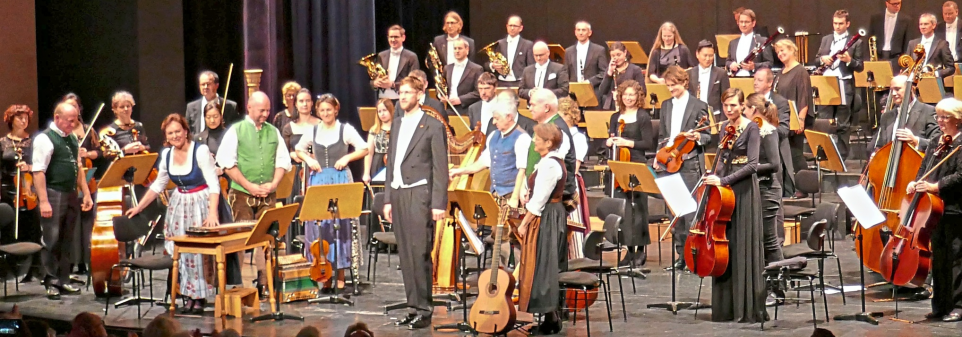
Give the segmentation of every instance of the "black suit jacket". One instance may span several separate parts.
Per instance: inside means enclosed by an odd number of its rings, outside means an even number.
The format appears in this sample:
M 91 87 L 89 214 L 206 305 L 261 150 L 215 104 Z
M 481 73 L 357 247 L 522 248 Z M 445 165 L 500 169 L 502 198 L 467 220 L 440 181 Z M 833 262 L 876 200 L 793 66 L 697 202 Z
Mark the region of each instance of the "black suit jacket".
M 398 64 L 398 68 L 395 80 L 395 88 L 399 88 L 401 80 L 406 77 L 413 70 L 419 69 L 419 60 L 416 54 L 408 49 L 404 48 L 401 52 Z M 379 59 L 380 63 L 385 70 L 389 72 L 390 48 L 379 53 Z
M 771 44 L 763 49 L 761 53 L 755 57 L 753 61 L 755 64 L 755 70 L 764 67 L 771 67 L 773 62 L 775 59 Z M 730 42 L 729 47 L 729 52 L 725 67 L 728 69 L 732 64 L 736 64 L 745 60 L 741 59 L 736 59 L 737 48 L 741 37 L 738 37 Z M 768 38 L 765 36 L 758 34 L 754 34 L 754 41 L 751 45 L 750 51 L 755 49 L 759 46 L 763 45 Z M 754 71 L 750 71 L 751 74 L 754 74 Z
M 559 98 L 567 96 L 569 91 L 569 77 L 567 71 L 563 65 L 548 60 L 547 68 L 544 79 L 543 88 L 550 90 Z M 518 92 L 519 97 L 526 99 L 530 99 L 530 92 L 536 85 L 536 63 L 526 67 L 521 77 L 521 81 Z
M 943 79 L 954 74 L 955 70 L 954 59 L 951 54 L 948 42 L 942 39 L 935 37 L 930 48 L 930 55 L 927 55 L 927 63 L 935 67 L 942 66 L 942 68 L 938 70 L 939 77 Z M 921 42 L 921 38 L 910 40 L 909 45 L 913 46 L 917 45 Z
M 920 138 L 919 148 L 924 149 L 930 139 L 935 136 L 942 134 L 935 120 L 935 108 L 929 105 L 919 102 L 915 102 L 910 109 L 908 116 L 903 127 L 910 129 L 915 136 Z M 893 128 L 895 127 L 896 113 L 897 109 L 893 109 L 883 113 L 879 121 L 879 126 L 878 131 L 875 136 L 868 144 L 868 151 L 871 153 L 892 141 Z
M 605 47 L 594 43 L 589 42 L 589 45 L 584 66 L 583 65 L 584 73 L 583 77 L 597 90 L 603 78 L 607 71 L 609 61 L 607 52 Z M 565 64 L 570 80 L 574 82 L 578 82 L 578 58 L 577 43 L 565 49 Z
M 204 113 L 202 105 L 203 98 L 200 98 L 187 104 L 185 115 L 187 121 L 193 134 L 198 134 L 203 131 L 201 129 L 205 124 Z M 223 118 L 225 126 L 229 126 L 243 118 L 237 110 L 237 103 L 228 99 L 224 108 Z M 222 96 L 217 98 L 223 102 Z
M 435 36 L 433 44 L 437 50 L 440 60 L 442 64 L 447 65 L 447 61 L 448 57 L 447 52 L 447 35 L 445 34 Z M 458 36 L 468 42 L 469 48 L 467 58 L 473 62 L 475 55 L 475 44 L 474 40 L 467 36 L 461 34 Z M 451 57 L 455 57 L 452 54 Z
M 430 190 L 430 196 L 428 200 L 432 209 L 447 209 L 448 166 L 446 133 L 441 122 L 425 114 L 421 119 L 407 149 L 397 149 L 399 134 L 403 123 L 402 119 L 395 119 L 390 137 L 390 150 L 388 157 L 385 185 L 385 200 L 390 200 L 390 195 L 394 190 L 391 183 L 396 179 L 400 179 L 405 184 L 413 184 L 423 179 L 427 179 Z M 402 177 L 394 176 L 394 168 L 396 164 L 401 165 Z M 404 151 L 401 163 L 396 163 L 396 151 Z
M 461 104 L 454 107 L 460 112 L 465 111 L 472 104 L 480 100 L 479 94 L 477 90 L 477 80 L 484 71 L 482 67 L 474 62 L 468 61 L 466 66 L 458 83 L 457 91 Z M 444 66 L 444 73 L 448 85 L 449 94 L 454 88 L 450 88 L 455 63 Z
M 956 62 L 958 62 L 960 58 L 959 57 L 962 53 L 962 35 L 962 29 L 958 26 L 962 21 L 962 20 L 958 20 L 956 26 L 956 46 L 955 50 Z M 937 25 L 935 32 L 935 36 L 940 39 L 947 41 L 947 26 L 945 22 L 942 22 Z
M 891 39 L 890 49 L 891 58 L 897 58 L 898 55 L 908 52 L 911 48 L 908 48 L 906 43 L 909 39 L 909 29 L 914 21 L 900 12 L 897 14 L 895 26 L 893 30 L 893 35 Z M 870 19 L 870 23 L 868 36 L 877 36 L 877 46 L 880 56 L 883 51 L 885 40 L 884 17 L 885 13 L 874 14 Z
M 526 67 L 535 63 L 533 55 L 533 42 L 524 38 L 519 36 L 513 60 L 510 66 L 515 76 L 515 80 L 520 80 L 520 77 Z M 498 40 L 497 50 L 509 61 L 508 48 L 507 37 Z M 486 65 L 486 69 L 491 70 L 490 63 Z M 498 78 L 503 80 L 502 76 L 496 74 Z
M 848 51 L 848 52 L 852 59 L 850 63 L 839 62 L 838 69 L 843 77 L 847 77 L 856 72 L 860 72 L 865 68 L 862 60 L 865 46 L 863 39 L 860 38 Z M 823 56 L 832 56 L 831 49 L 832 44 L 834 41 L 834 35 L 827 35 L 822 38 L 820 46 L 815 57 L 815 61 L 818 66 L 822 66 L 823 64 L 820 58 Z M 850 35 L 844 39 L 846 44 L 851 40 L 852 35 Z
M 721 94 L 730 87 L 730 81 L 726 71 L 722 68 L 712 66 L 710 72 L 709 81 L 710 87 L 708 90 L 708 103 L 711 108 L 712 112 L 717 112 L 721 111 Z M 688 91 L 692 97 L 696 97 L 700 94 L 699 89 L 699 66 L 697 65 L 687 70 L 690 78 Z M 717 122 L 719 117 L 725 117 L 721 113 L 714 116 Z
M 690 95 L 683 117 L 683 121 L 681 125 L 681 131 L 684 132 L 696 128 L 699 120 L 709 113 L 709 106 L 705 103 Z M 671 133 L 673 104 L 675 104 L 671 98 L 662 103 L 660 124 L 659 127 L 659 141 L 658 148 L 664 147 Z M 701 132 L 700 144 L 708 144 L 711 140 L 710 131 L 706 129 Z M 695 152 L 700 155 L 704 150 L 702 146 L 696 146 Z M 699 166 L 701 169 L 705 166 Z

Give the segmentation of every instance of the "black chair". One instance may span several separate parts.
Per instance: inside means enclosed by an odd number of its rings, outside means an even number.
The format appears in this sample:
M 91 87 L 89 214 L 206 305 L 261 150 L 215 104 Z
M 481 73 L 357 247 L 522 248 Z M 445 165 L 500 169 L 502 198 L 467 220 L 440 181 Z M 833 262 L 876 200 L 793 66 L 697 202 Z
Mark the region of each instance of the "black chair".
M 817 318 L 814 293 L 814 287 L 813 282 L 817 275 L 817 271 L 806 264 L 808 260 L 803 257 L 795 257 L 795 258 L 774 262 L 764 268 L 764 276 L 766 280 L 767 289 L 772 292 L 781 293 L 788 290 L 796 290 L 796 306 L 800 301 L 800 287 L 791 288 L 790 285 L 806 281 L 809 283 L 810 300 L 812 311 L 813 323 L 817 329 Z M 781 305 L 776 303 L 775 307 L 774 320 L 778 320 L 778 310 Z M 823 304 L 827 310 L 827 302 L 823 299 Z
M 151 302 L 151 307 L 155 306 L 155 302 L 151 297 L 145 298 L 141 297 L 140 290 L 143 286 L 144 280 L 143 271 L 148 271 L 149 294 L 153 296 L 153 284 L 152 271 L 171 270 L 174 262 L 171 257 L 164 255 L 150 255 L 148 256 L 137 256 L 127 259 L 123 259 L 117 264 L 111 267 L 110 273 L 126 269 L 128 273 L 139 272 L 139 276 L 132 277 L 132 293 L 133 297 L 119 301 L 114 304 L 115 308 L 128 304 L 136 304 L 138 309 L 138 318 L 142 317 L 140 302 L 145 301 Z M 125 216 L 114 217 L 113 226 L 114 234 L 118 242 L 132 242 L 148 234 L 151 228 L 143 216 L 139 215 L 130 220 Z M 105 304 L 105 317 L 109 310 L 110 300 L 109 291 Z M 178 275 L 171 275 L 172 278 Z M 112 286 L 108 282 L 108 287 Z
M 12 272 L 15 283 L 15 289 L 19 293 L 19 284 L 16 280 L 18 272 L 15 267 L 6 265 L 6 261 L 10 260 L 11 256 L 21 257 L 21 259 L 28 259 L 33 255 L 38 253 L 43 248 L 39 244 L 31 242 L 17 242 L 12 244 L 0 245 L 0 263 L 4 263 L 0 268 L 2 274 L 4 285 L 4 297 L 7 297 L 7 280 Z M 15 220 L 15 215 L 12 206 L 4 203 L 0 203 L 0 228 L 4 228 L 13 224 Z
M 816 205 L 815 200 L 815 194 L 820 192 L 820 184 L 817 172 L 813 170 L 801 170 L 795 174 L 795 186 L 798 191 L 811 195 L 811 207 L 788 205 L 783 205 L 782 208 L 785 219 L 794 219 L 796 224 L 800 224 L 803 217 L 809 216 L 814 214 Z
M 797 257 L 801 257 L 817 260 L 817 266 L 818 276 L 820 283 L 819 287 L 823 293 L 826 287 L 836 288 L 840 291 L 843 301 L 843 305 L 847 304 L 844 291 L 844 283 L 839 258 L 831 248 L 825 244 L 825 237 L 832 231 L 828 229 L 834 227 L 837 222 L 837 217 L 839 205 L 834 203 L 823 203 L 818 206 L 813 216 L 803 220 L 802 227 L 803 231 L 807 228 L 805 241 L 783 247 L 783 256 L 787 259 Z M 827 286 L 824 281 L 824 260 L 828 258 L 836 259 L 840 284 L 838 287 Z
M 587 335 L 591 337 L 590 322 L 590 308 L 587 304 L 588 298 L 588 292 L 597 292 L 599 287 L 603 287 L 606 285 L 595 274 L 579 271 L 559 272 L 559 284 L 563 295 L 567 295 L 567 290 L 575 290 L 582 291 L 582 293 L 576 293 L 575 304 L 576 308 L 580 302 L 584 306 Z M 567 303 L 567 297 L 562 303 L 563 310 L 571 309 L 573 322 L 576 326 L 577 323 L 577 310 L 566 307 Z M 609 328 L 613 333 L 613 328 L 611 318 L 610 306 L 606 304 L 606 308 L 608 316 Z M 603 291 L 606 303 L 609 300 L 608 291 Z M 584 294 L 584 298 L 581 298 L 580 294 Z
M 650 136 L 651 144 L 658 144 L 659 138 L 658 140 L 659 135 L 660 125 L 660 119 L 651 119 L 652 130 L 656 132 L 652 132 Z M 657 146 L 651 150 L 645 151 L 646 158 L 655 158 L 657 151 Z
M 371 269 L 378 261 L 381 245 L 385 245 L 388 258 L 388 265 L 391 266 L 390 252 L 392 248 L 397 246 L 397 240 L 394 232 L 391 230 L 392 224 L 386 221 L 386 217 L 383 213 L 384 200 L 384 196 L 383 192 L 379 192 L 374 195 L 372 206 L 372 212 L 376 215 L 378 223 L 380 224 L 380 231 L 373 233 L 371 242 L 368 246 L 369 251 L 368 258 L 368 263 L 367 276 L 368 280 L 372 280 L 372 284 L 376 283 L 376 265 L 374 268 L 374 279 L 371 278 Z
M 606 299 L 610 298 L 610 276 L 617 273 L 616 265 L 603 259 L 602 254 L 606 251 L 612 251 L 618 247 L 605 239 L 605 232 L 590 232 L 585 240 L 583 251 L 585 257 L 568 260 L 568 271 L 581 271 L 595 274 L 599 280 L 603 274 L 605 277 L 602 286 L 606 294 Z M 605 219 L 605 228 L 616 227 L 621 221 L 621 217 L 615 214 L 609 214 Z M 623 287 L 620 276 L 615 275 L 619 282 L 619 294 L 621 298 L 624 320 L 627 321 L 627 316 L 625 304 Z M 611 302 L 606 300 L 606 305 L 609 311 L 611 310 Z

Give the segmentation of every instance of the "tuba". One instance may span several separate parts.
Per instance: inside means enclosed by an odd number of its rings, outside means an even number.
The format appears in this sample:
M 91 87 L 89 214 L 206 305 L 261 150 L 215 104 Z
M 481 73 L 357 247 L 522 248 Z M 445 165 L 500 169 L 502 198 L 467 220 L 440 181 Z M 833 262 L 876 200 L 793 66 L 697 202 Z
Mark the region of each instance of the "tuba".
M 478 53 L 485 52 L 489 59 L 492 64 L 498 64 L 501 66 L 501 70 L 497 72 L 499 74 L 503 76 L 507 76 L 510 72 L 510 67 L 506 58 L 503 54 L 498 51 L 494 50 L 494 46 L 499 42 L 495 41 L 481 49 Z
M 362 58 L 357 63 L 365 67 L 369 76 L 371 80 L 376 80 L 380 78 L 387 77 L 387 71 L 380 65 L 379 58 L 375 52 Z

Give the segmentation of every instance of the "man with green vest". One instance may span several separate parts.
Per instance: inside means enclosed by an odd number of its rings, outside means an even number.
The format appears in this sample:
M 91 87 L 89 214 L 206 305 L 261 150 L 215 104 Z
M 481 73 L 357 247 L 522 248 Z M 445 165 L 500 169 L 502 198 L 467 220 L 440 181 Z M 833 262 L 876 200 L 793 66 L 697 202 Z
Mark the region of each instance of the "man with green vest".
M 45 271 L 44 284 L 47 289 L 47 298 L 59 301 L 61 293 L 72 294 L 79 292 L 79 288 L 70 285 L 70 264 L 69 253 L 71 245 L 69 233 L 73 233 L 74 228 L 78 221 L 81 210 L 86 211 L 91 209 L 93 205 L 89 190 L 83 174 L 77 174 L 83 170 L 78 160 L 78 139 L 72 132 L 78 120 L 79 112 L 72 104 L 60 103 L 55 108 L 53 121 L 46 130 L 37 135 L 33 144 L 33 158 L 32 169 L 35 187 L 38 197 L 41 216 L 42 242 L 44 247 L 40 253 Z M 82 206 L 78 197 L 78 189 L 83 193 Z
M 564 186 L 563 200 L 567 207 L 571 207 L 576 191 L 576 179 L 574 178 L 575 168 L 575 150 L 572 145 L 573 141 L 570 129 L 558 113 L 558 98 L 552 92 L 545 90 L 536 90 L 531 94 L 531 98 L 529 111 L 531 112 L 533 120 L 539 124 L 545 124 L 552 123 L 557 125 L 563 134 L 561 145 L 557 151 L 564 156 L 564 163 L 565 168 L 569 174 Z M 534 146 L 530 146 L 528 156 L 526 163 L 525 175 L 530 176 L 541 157 L 534 149 Z
M 233 124 L 225 133 L 219 147 L 216 158 L 219 165 L 232 180 L 228 194 L 228 202 L 231 206 L 234 221 L 251 221 L 259 218 L 263 212 L 274 207 L 276 203 L 276 189 L 286 172 L 291 169 L 291 159 L 280 132 L 272 125 L 266 122 L 270 112 L 270 101 L 265 93 L 258 91 L 249 98 L 247 108 L 248 114 L 246 118 Z M 262 289 L 266 285 L 265 258 L 262 249 L 256 249 L 254 255 L 257 271 L 257 286 Z

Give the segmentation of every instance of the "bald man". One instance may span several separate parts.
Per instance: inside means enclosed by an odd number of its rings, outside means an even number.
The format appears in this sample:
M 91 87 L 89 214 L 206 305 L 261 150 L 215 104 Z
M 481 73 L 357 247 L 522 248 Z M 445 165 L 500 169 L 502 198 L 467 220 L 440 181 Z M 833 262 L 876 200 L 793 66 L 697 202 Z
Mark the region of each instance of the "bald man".
M 590 41 L 592 34 L 591 24 L 586 21 L 580 21 L 576 23 L 574 32 L 578 42 L 565 49 L 565 53 L 564 62 L 571 81 L 578 82 L 590 82 L 596 91 L 600 85 L 607 70 L 609 62 L 608 53 L 605 47 Z
M 519 88 L 519 97 L 526 99 L 530 99 L 532 92 L 536 90 L 549 90 L 559 98 L 567 96 L 569 89 L 569 80 L 567 69 L 561 64 L 553 62 L 549 60 L 549 50 L 547 44 L 541 41 L 537 41 L 533 47 L 533 51 L 535 63 L 526 67 L 524 70 Z
M 928 147 L 928 140 L 937 135 L 941 134 L 935 119 L 935 110 L 932 106 L 916 101 L 909 104 L 908 114 L 900 114 L 907 78 L 901 75 L 893 78 L 890 83 L 893 109 L 884 112 L 880 118 L 877 134 L 868 144 L 867 150 L 872 153 L 895 139 L 908 142 L 923 152 Z
M 291 169 L 290 154 L 280 133 L 272 124 L 266 122 L 270 112 L 270 101 L 265 93 L 259 91 L 250 96 L 247 107 L 248 114 L 245 119 L 234 124 L 225 132 L 216 156 L 217 163 L 232 180 L 227 198 L 230 203 L 234 222 L 251 221 L 259 218 L 266 210 L 273 208 L 276 203 L 276 190 L 285 173 Z M 263 252 L 258 248 L 254 253 L 257 270 L 257 286 L 262 290 L 266 284 L 265 261 Z

